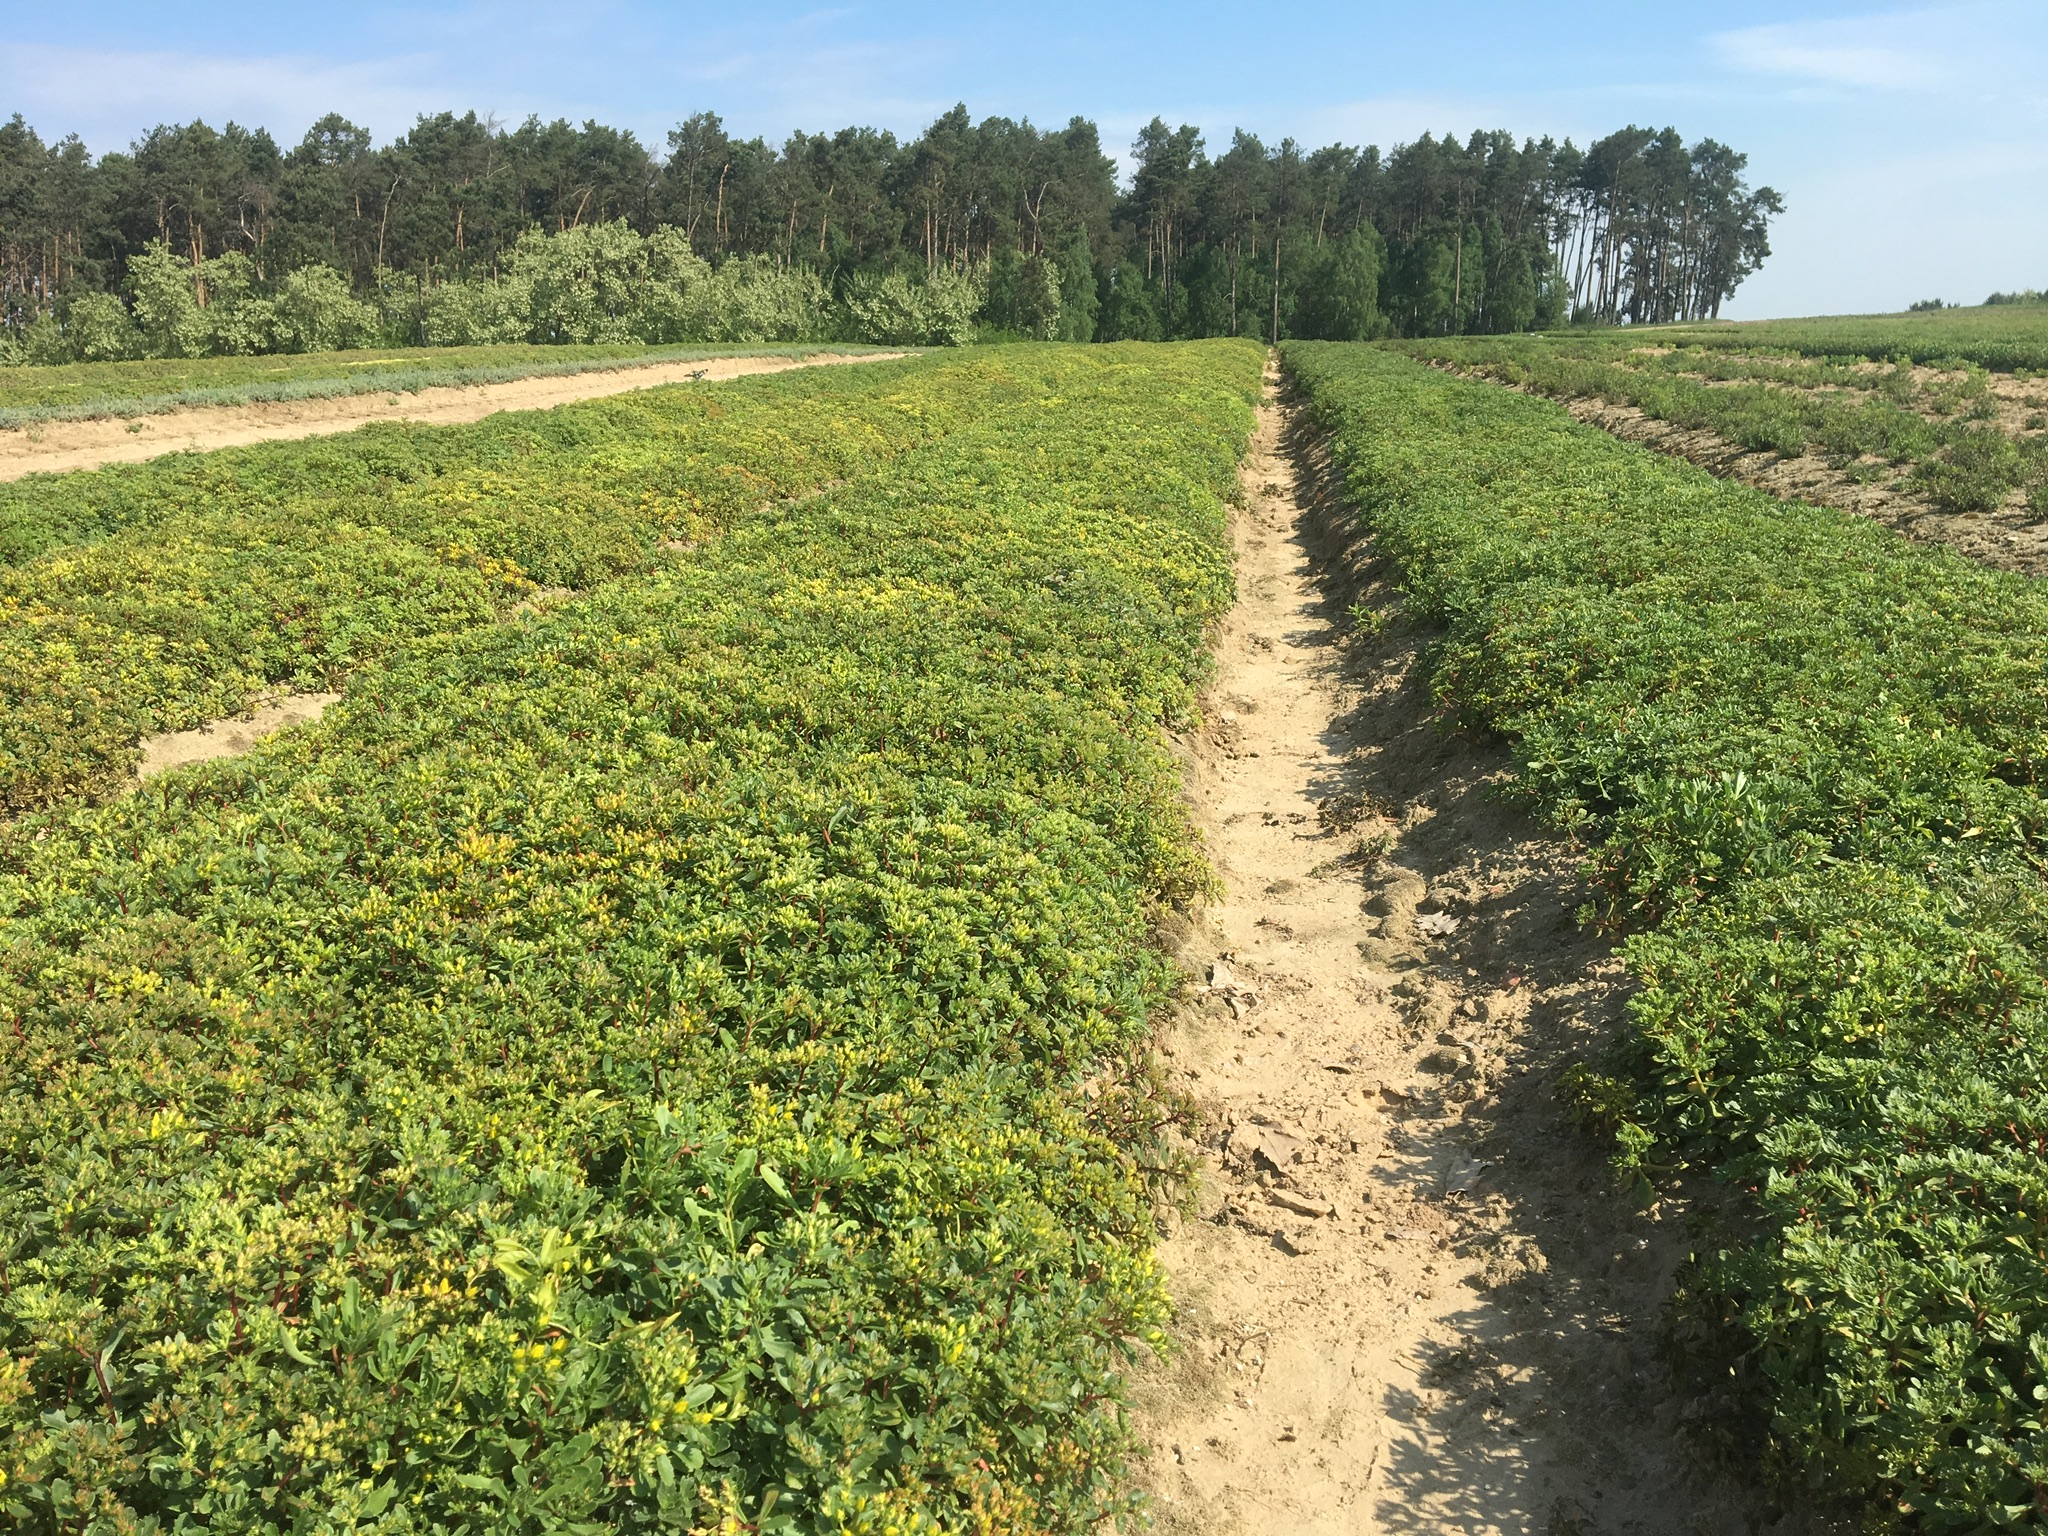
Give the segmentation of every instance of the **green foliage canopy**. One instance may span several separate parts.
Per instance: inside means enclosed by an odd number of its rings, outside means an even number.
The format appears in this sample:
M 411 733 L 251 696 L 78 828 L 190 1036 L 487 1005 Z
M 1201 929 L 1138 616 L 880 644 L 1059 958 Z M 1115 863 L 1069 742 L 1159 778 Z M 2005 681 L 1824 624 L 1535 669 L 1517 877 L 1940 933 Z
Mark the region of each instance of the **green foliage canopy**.
M 1159 1119 L 1137 1051 L 1171 971 L 1149 942 L 1148 913 L 1204 879 L 1160 722 L 1185 717 L 1229 583 L 1224 517 L 1263 362 L 1249 344 L 1170 349 L 1020 349 L 886 370 L 869 385 L 914 441 L 807 501 L 741 505 L 702 540 L 540 610 L 429 637 L 357 671 L 329 716 L 242 759 L 172 774 L 112 806 L 68 806 L 0 829 L 0 1212 L 8 1284 L 0 1295 L 0 1506 L 24 1533 L 112 1523 L 231 1532 L 492 1530 L 1089 1531 L 1122 1506 L 1120 1364 L 1162 1321 L 1142 1163 Z M 604 404 L 554 413 L 547 427 L 597 455 L 660 453 L 651 419 Z
M 1580 1113 L 1615 1137 L 1617 1164 L 1648 1186 L 1689 1165 L 1717 1169 L 1747 1195 L 1740 1226 L 1705 1235 L 1683 1278 L 1677 1329 L 1709 1389 L 1747 1391 L 1769 1416 L 1788 1473 L 1829 1475 L 1844 1493 L 1881 1493 L 1934 1529 L 2040 1529 L 2048 1395 L 2048 1180 L 2041 1086 L 2048 1064 L 2048 922 L 2041 771 L 2048 758 L 2048 606 L 2035 583 L 1912 544 L 1871 521 L 1750 491 L 1576 424 L 1555 404 L 1423 367 L 1386 349 L 1298 343 L 1287 349 L 1364 519 L 1419 615 L 1440 625 L 1432 683 L 1447 712 L 1515 743 L 1521 793 L 1589 846 L 1602 919 L 1620 932 L 1637 991 L 1613 1057 L 1571 1083 Z

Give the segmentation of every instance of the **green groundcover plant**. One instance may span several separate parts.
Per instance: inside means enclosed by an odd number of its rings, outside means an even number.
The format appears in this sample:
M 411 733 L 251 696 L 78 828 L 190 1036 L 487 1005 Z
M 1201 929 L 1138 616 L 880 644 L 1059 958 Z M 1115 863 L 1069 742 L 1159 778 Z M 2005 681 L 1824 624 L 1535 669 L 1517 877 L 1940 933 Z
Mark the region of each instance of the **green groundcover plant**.
M 30 477 L 0 488 L 0 808 L 23 809 L 125 784 L 142 736 L 229 715 L 268 691 L 332 689 L 353 669 L 412 639 L 464 629 L 668 560 L 672 552 L 765 500 L 803 495 L 939 436 L 1015 388 L 999 368 L 881 365 L 800 371 L 704 390 L 658 389 L 443 429 L 387 423 L 339 437 L 162 458 L 80 474 Z
M 1921 364 L 1960 358 L 1995 371 L 2048 368 L 2048 311 L 2028 306 L 1991 304 L 1879 315 L 1810 317 L 1719 325 L 1642 328 L 1644 339 L 1741 351 L 1765 348 L 1811 356 L 1854 356 L 1880 360 L 1903 356 Z
M 1161 1336 L 1147 1184 L 1161 1111 L 1143 1065 L 1145 1017 L 1173 981 L 1148 919 L 1205 879 L 1160 723 L 1186 717 L 1230 583 L 1223 516 L 1263 368 L 1257 348 L 1225 341 L 1169 348 L 1011 348 L 943 372 L 924 362 L 872 386 L 908 422 L 960 398 L 960 420 L 845 471 L 822 495 L 744 504 L 655 566 L 629 566 L 561 604 L 414 639 L 356 670 L 328 716 L 241 759 L 173 773 L 108 806 L 65 804 L 0 828 L 0 1505 L 25 1532 L 1084 1531 L 1126 1503 L 1120 1368 Z M 616 448 L 652 459 L 639 426 Z
M 1809 357 L 1788 349 L 1751 353 L 1729 349 L 1722 332 L 1607 332 L 1580 336 L 1457 338 L 1407 344 L 1402 350 L 1547 395 L 1637 406 L 1651 417 L 1691 429 L 1704 429 L 1739 447 L 1791 456 L 1814 450 L 1863 480 L 1891 477 L 1950 512 L 1989 511 L 2023 490 L 2034 512 L 2048 516 L 2048 437 L 2038 421 L 2014 433 L 2000 427 L 1987 369 L 1963 356 L 1940 356 L 1943 371 L 1931 383 L 1919 383 L 1906 342 L 1880 364 L 1857 353 Z
M 1613 1059 L 1578 1072 L 1570 1087 L 1579 1112 L 1614 1135 L 1622 1170 L 1651 1186 L 1688 1166 L 1714 1168 L 1748 1193 L 1746 1230 L 1696 1253 L 1680 1292 L 1681 1334 L 1731 1350 L 1717 1368 L 1758 1394 L 1787 1469 L 1886 1494 L 1929 1529 L 2035 1529 L 2048 1521 L 2048 995 L 2041 772 L 2048 755 L 2048 601 L 2034 583 L 1909 543 L 1871 522 L 1747 490 L 1575 424 L 1556 404 L 1445 374 L 1372 347 L 1294 344 L 1285 358 L 1332 440 L 1357 508 L 1419 614 L 1443 627 L 1432 661 L 1436 694 L 1453 718 L 1512 740 L 1527 800 L 1586 839 L 1602 918 L 1620 931 L 1637 988 Z

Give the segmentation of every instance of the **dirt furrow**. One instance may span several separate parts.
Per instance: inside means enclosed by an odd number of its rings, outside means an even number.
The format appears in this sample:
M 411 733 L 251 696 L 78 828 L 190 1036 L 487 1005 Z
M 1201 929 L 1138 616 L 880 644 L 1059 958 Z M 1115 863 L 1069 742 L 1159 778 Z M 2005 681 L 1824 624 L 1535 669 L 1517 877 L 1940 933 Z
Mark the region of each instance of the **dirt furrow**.
M 1623 979 L 1607 945 L 1581 930 L 1575 852 L 1499 802 L 1505 753 L 1439 730 L 1416 667 L 1422 643 L 1329 497 L 1320 457 L 1276 382 L 1259 422 L 1236 533 L 1241 601 L 1225 627 L 1204 733 L 1188 744 L 1193 795 L 1227 894 L 1199 916 L 1183 947 L 1194 999 L 1163 1042 L 1172 1071 L 1201 1110 L 1198 1207 L 1161 1249 L 1179 1305 L 1182 1354 L 1140 1387 L 1155 1516 L 1165 1532 L 1730 1533 L 1805 1528 L 1690 1452 L 1684 1423 L 1709 1406 L 1674 1396 L 1656 1336 L 1687 1223 L 1673 1205 L 1637 1211 L 1606 1170 L 1600 1148 L 1561 1121 L 1554 1080 L 1616 1017 Z
M 801 357 L 744 357 L 676 361 L 577 374 L 540 376 L 501 383 L 430 388 L 407 394 L 367 395 L 188 409 L 143 418 L 55 422 L 0 433 L 0 482 L 32 473 L 86 469 L 112 463 L 139 462 L 171 452 L 197 451 L 344 432 L 377 420 L 449 424 L 472 422 L 500 411 L 538 409 L 666 384 L 719 381 L 804 367 L 879 361 L 902 357 L 904 353 L 820 354 Z

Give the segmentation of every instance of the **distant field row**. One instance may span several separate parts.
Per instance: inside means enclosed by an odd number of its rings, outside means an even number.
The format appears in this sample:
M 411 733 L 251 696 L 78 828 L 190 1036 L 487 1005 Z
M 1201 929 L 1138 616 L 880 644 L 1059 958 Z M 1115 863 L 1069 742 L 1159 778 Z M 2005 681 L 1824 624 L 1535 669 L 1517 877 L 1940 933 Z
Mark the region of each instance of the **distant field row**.
M 1900 356 L 1920 364 L 1960 359 L 1994 371 L 2048 370 L 2048 304 L 2018 304 L 1883 315 L 1819 317 L 1710 325 L 1632 328 L 1606 335 L 1631 338 L 1630 344 L 1690 345 L 1727 350 L 1773 349 L 1810 356 L 1860 357 L 1883 361 Z
M 44 421 L 150 414 L 191 407 L 416 390 L 719 356 L 789 356 L 874 350 L 852 344 L 797 344 L 743 348 L 519 345 L 401 349 L 0 368 L 0 430 Z M 1653 346 L 1720 352 L 1764 351 L 1792 355 L 1975 365 L 1995 371 L 2048 370 L 2048 306 L 2002 306 L 1905 315 L 1842 317 L 1683 327 L 1650 327 L 1553 335 L 1583 357 Z M 1534 338 L 1452 338 L 1450 345 L 1532 344 Z
M 155 414 L 184 408 L 320 398 L 505 382 L 515 379 L 722 357 L 797 356 L 879 350 L 858 345 L 833 343 L 742 347 L 557 346 L 521 345 L 401 349 L 0 368 L 0 429 L 27 427 L 38 422 Z
M 1964 354 L 1994 354 L 1999 348 L 1970 327 L 1951 333 L 1906 317 L 1863 325 L 1866 352 L 1832 350 L 1847 339 L 1836 333 L 1803 349 L 1776 338 L 1797 334 L 1800 323 L 1686 331 L 1662 329 L 1503 337 L 1457 337 L 1388 344 L 1397 350 L 1555 397 L 1603 399 L 1684 428 L 1703 429 L 1738 447 L 1787 455 L 1820 452 L 1852 479 L 1912 491 L 1948 512 L 1974 512 L 2016 505 L 2048 518 L 2048 378 L 2025 367 L 1999 373 Z

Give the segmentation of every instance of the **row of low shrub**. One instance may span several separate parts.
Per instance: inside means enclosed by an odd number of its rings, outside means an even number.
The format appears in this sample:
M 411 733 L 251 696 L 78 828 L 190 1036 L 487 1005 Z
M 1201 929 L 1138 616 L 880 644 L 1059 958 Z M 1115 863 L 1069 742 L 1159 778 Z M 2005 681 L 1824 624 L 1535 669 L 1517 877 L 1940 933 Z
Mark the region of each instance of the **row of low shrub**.
M 1871 522 L 1749 491 L 1575 424 L 1556 404 L 1430 369 L 1381 349 L 1295 344 L 1285 358 L 1326 428 L 1358 509 L 1418 613 L 1444 627 L 1432 664 L 1438 698 L 1461 721 L 1512 739 L 1527 800 L 1586 839 L 1603 919 L 1628 935 L 1622 949 L 1638 985 L 1615 1055 L 1571 1080 L 1573 1103 L 1616 1136 L 1621 1167 L 1654 1186 L 1686 1167 L 1713 1168 L 1747 1193 L 1739 1228 L 1695 1254 L 1680 1295 L 1681 1333 L 1768 1412 L 1782 1460 L 1852 1492 L 1881 1490 L 1930 1529 L 2037 1529 L 2048 1516 L 2048 1161 L 2048 990 L 2041 775 L 2048 758 L 2048 602 L 2033 583 L 1913 545 Z
M 1013 387 L 1005 371 L 952 355 L 945 366 L 875 365 L 795 371 L 706 390 L 643 390 L 542 413 L 510 413 L 458 428 L 384 424 L 336 437 L 166 458 L 0 485 L 0 582 L 0 810 L 18 810 L 124 782 L 142 736 L 234 713 L 262 692 L 332 688 L 354 668 L 405 643 L 486 623 L 511 609 L 658 564 L 740 511 L 865 471 L 996 406 Z
M 924 361 L 873 387 L 908 417 L 975 385 L 967 417 L 812 499 L 746 511 L 685 557 L 554 609 L 417 645 L 359 673 L 322 722 L 237 760 L 171 774 L 116 805 L 35 814 L 0 833 L 0 1504 L 15 1530 L 456 1531 L 1085 1532 L 1124 1504 L 1120 1369 L 1162 1321 L 1144 1169 L 1158 1114 L 1141 1067 L 1146 1015 L 1172 979 L 1148 918 L 1204 878 L 1160 721 L 1185 716 L 1230 585 L 1224 512 L 1263 368 L 1258 348 L 1224 344 L 1000 350 L 965 374 Z
M 126 294 L 79 293 L 31 325 L 18 341 L 6 336 L 0 361 L 32 364 L 308 352 L 395 345 L 768 343 L 833 339 L 884 344 L 955 345 L 971 340 L 988 294 L 987 273 L 949 268 L 860 275 L 836 298 L 813 268 L 756 256 L 733 257 L 715 267 L 695 254 L 683 232 L 664 226 L 643 237 L 623 221 L 550 232 L 530 231 L 508 252 L 502 270 L 425 285 L 385 272 L 371 292 L 357 295 L 341 273 L 317 264 L 266 278 L 252 258 L 235 252 L 196 262 L 160 243 L 128 258 Z M 1058 271 L 1052 267 L 1047 302 L 1030 313 L 1046 337 L 1059 332 Z
M 1778 382 L 1753 379 L 1762 366 L 1730 367 L 1710 352 L 1681 351 L 1656 358 L 1632 357 L 1628 344 L 1604 338 L 1458 338 L 1405 344 L 1410 355 L 1441 361 L 1550 396 L 1599 399 L 1641 408 L 1646 414 L 1682 427 L 1707 430 L 1740 447 L 1793 456 L 1814 449 L 1848 462 L 1869 455 L 1909 472 L 1909 482 L 1947 511 L 1978 511 L 2002 506 L 2014 491 L 2025 489 L 2034 512 L 2048 517 L 2048 434 L 2014 436 L 1965 409 L 1953 419 L 1933 419 L 1901 402 L 1882 375 L 1871 380 L 1872 388 L 1804 387 L 1798 370 L 1787 368 Z

